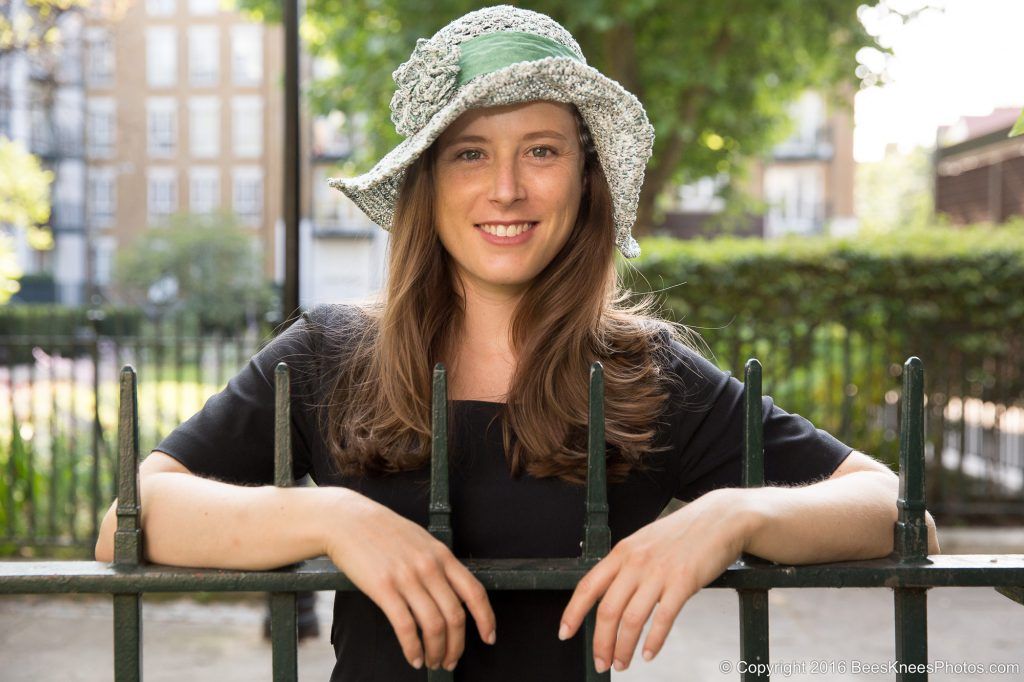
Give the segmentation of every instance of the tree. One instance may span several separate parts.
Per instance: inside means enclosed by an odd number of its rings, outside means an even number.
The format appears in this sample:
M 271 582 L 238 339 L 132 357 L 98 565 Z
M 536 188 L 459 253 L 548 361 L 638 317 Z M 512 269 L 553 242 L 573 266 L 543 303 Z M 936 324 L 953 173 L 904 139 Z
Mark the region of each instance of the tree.
M 581 0 L 570 4 L 557 0 L 537 0 L 521 4 L 554 17 L 575 35 L 590 63 L 640 97 L 656 130 L 655 154 L 648 167 L 636 232 L 643 233 L 658 217 L 658 197 L 670 187 L 720 173 L 735 173 L 786 137 L 787 104 L 806 88 L 819 88 L 837 105 L 846 106 L 835 94 L 841 84 L 854 85 L 859 77 L 869 84 L 886 78 L 885 73 L 868 69 L 869 58 L 858 67 L 857 53 L 862 49 L 891 54 L 865 28 L 859 17 L 867 12 L 875 25 L 907 20 L 924 9 L 897 11 L 885 0 L 861 9 L 862 0 L 733 0 L 729 2 L 680 2 L 676 0 Z M 418 37 L 428 36 L 460 14 L 487 4 L 465 0 L 307 0 L 303 34 L 311 53 L 334 62 L 334 73 L 312 84 L 311 95 L 315 110 L 368 114 L 368 138 L 342 170 L 346 175 L 364 171 L 400 140 L 390 123 L 388 105 L 395 86 L 389 74 L 409 55 Z M 279 0 L 238 0 L 258 17 L 277 21 L 280 11 Z
M 150 228 L 128 248 L 119 253 L 116 259 L 114 276 L 119 298 L 126 302 L 142 306 L 154 314 L 181 311 L 197 316 L 202 331 L 235 329 L 265 316 L 277 300 L 272 284 L 263 274 L 260 243 L 251 229 L 240 227 L 230 214 L 203 216 L 181 214 L 172 217 L 166 226 Z
M 907 153 L 899 153 L 890 147 L 882 161 L 858 164 L 856 171 L 856 213 L 860 219 L 863 230 L 867 232 L 887 232 L 934 224 L 932 185 L 932 158 L 929 149 L 918 147 Z
M 7 225 L 10 234 L 0 234 L 0 304 L 5 304 L 20 288 L 17 280 L 22 274 L 13 252 L 12 237 L 14 232 L 23 232 L 32 248 L 39 250 L 47 250 L 53 247 L 52 235 L 46 226 L 50 213 L 50 185 L 53 180 L 53 172 L 41 168 L 38 158 L 28 153 L 21 144 L 0 135 L 0 225 Z
M 0 14 L 0 58 L 12 52 L 37 53 L 49 51 L 59 43 L 60 33 L 58 24 L 63 15 L 85 9 L 91 4 L 90 0 L 26 0 L 15 9 L 12 3 L 4 3 L 5 7 Z

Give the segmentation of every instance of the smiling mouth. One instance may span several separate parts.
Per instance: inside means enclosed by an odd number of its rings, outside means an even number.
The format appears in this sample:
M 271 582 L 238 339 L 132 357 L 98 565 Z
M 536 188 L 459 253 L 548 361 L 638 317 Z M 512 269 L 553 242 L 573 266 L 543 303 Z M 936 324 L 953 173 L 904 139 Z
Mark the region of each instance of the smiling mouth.
M 534 228 L 539 222 L 526 222 L 512 225 L 490 225 L 476 224 L 475 227 L 487 233 L 495 236 L 508 238 L 517 236 Z

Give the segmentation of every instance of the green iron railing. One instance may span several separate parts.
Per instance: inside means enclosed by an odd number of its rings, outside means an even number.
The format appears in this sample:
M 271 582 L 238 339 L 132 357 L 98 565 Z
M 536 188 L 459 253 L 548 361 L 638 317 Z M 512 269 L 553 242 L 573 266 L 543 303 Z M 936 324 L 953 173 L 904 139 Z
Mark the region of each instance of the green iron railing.
M 770 679 L 768 592 L 771 588 L 848 587 L 892 588 L 894 593 L 896 679 L 901 682 L 928 680 L 927 590 L 938 586 L 992 587 L 1017 603 L 1024 604 L 1024 555 L 974 555 L 928 556 L 924 495 L 924 427 L 923 366 L 916 356 L 904 363 L 900 444 L 900 487 L 894 553 L 883 559 L 797 566 L 777 565 L 746 554 L 707 587 L 735 589 L 739 596 L 741 622 L 740 648 L 746 671 L 741 673 L 742 681 Z M 0 562 L 0 594 L 106 593 L 113 596 L 116 682 L 141 681 L 141 595 L 146 592 L 263 591 L 272 593 L 272 645 L 273 679 L 278 682 L 297 681 L 297 627 L 296 592 L 357 589 L 325 556 L 268 572 L 185 568 L 143 564 L 138 477 L 139 444 L 136 374 L 130 366 L 123 367 L 120 378 L 118 500 L 113 564 L 86 561 Z M 581 557 L 554 559 L 466 559 L 465 564 L 487 590 L 570 590 L 610 549 L 605 460 L 603 367 L 595 362 L 590 371 L 588 467 L 584 539 Z M 428 532 L 451 548 L 452 538 L 447 449 L 447 386 L 444 366 L 438 363 L 433 375 L 432 449 Z M 761 404 L 761 364 L 750 359 L 745 366 L 743 486 L 763 486 L 763 444 Z M 275 485 L 291 486 L 290 397 L 288 368 L 283 362 L 276 367 Z M 610 671 L 598 674 L 594 668 L 592 646 L 597 605 L 585 621 L 585 668 L 588 682 L 610 679 Z M 453 672 L 427 670 L 430 682 L 453 680 Z

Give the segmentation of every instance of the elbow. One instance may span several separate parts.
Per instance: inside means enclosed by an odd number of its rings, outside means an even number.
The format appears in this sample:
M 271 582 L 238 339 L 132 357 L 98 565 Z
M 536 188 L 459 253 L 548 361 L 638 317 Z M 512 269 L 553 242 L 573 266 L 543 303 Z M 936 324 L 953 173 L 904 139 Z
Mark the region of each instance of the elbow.
M 101 537 L 96 543 L 94 552 L 95 556 L 95 560 L 99 562 L 109 563 L 113 562 L 112 542 L 106 541 Z
M 942 554 L 938 540 L 937 528 L 933 518 L 929 512 L 925 511 L 925 519 L 927 528 L 928 546 L 928 555 Z
M 94 550 L 95 560 L 100 562 L 111 563 L 113 559 L 114 532 L 116 529 L 116 510 L 117 500 L 115 499 L 102 521 L 99 529 L 97 539 Z

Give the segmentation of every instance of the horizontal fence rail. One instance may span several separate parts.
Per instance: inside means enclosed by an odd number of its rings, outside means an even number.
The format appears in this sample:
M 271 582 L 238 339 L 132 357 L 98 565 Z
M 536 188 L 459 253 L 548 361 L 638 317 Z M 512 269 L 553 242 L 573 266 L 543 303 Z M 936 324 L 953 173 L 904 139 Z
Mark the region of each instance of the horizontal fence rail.
M 740 600 L 740 648 L 744 661 L 759 663 L 740 675 L 742 680 L 767 680 L 770 656 L 767 590 L 772 588 L 873 587 L 894 590 L 896 680 L 903 682 L 927 680 L 927 589 L 942 587 L 992 587 L 1018 604 L 1024 604 L 1024 555 L 978 555 L 928 556 L 925 510 L 923 366 L 919 359 L 911 357 L 904 366 L 900 431 L 900 482 L 894 552 L 884 559 L 797 566 L 779 565 L 745 554 L 708 587 L 736 589 Z M 141 681 L 141 595 L 146 592 L 263 591 L 272 593 L 273 679 L 277 682 L 297 680 L 296 593 L 301 591 L 357 589 L 325 556 L 271 571 L 242 571 L 184 568 L 144 564 L 138 480 L 139 441 L 136 372 L 127 365 L 121 372 L 118 440 L 119 474 L 115 561 L 111 564 L 84 561 L 0 562 L 0 594 L 108 593 L 114 601 L 115 679 L 119 682 Z M 595 362 L 590 373 L 587 488 L 584 541 L 580 557 L 555 559 L 468 559 L 463 562 L 487 590 L 570 590 L 610 549 L 605 461 L 603 367 Z M 452 539 L 447 446 L 447 387 L 444 367 L 438 364 L 433 375 L 431 481 L 428 531 L 451 548 Z M 745 370 L 743 486 L 764 485 L 760 362 L 749 360 Z M 275 484 L 291 486 L 290 403 L 288 369 L 282 362 L 275 370 Z M 591 652 L 597 604 L 586 618 L 584 665 L 588 682 L 610 679 L 610 671 L 596 673 Z M 427 670 L 429 682 L 451 681 L 453 672 Z

